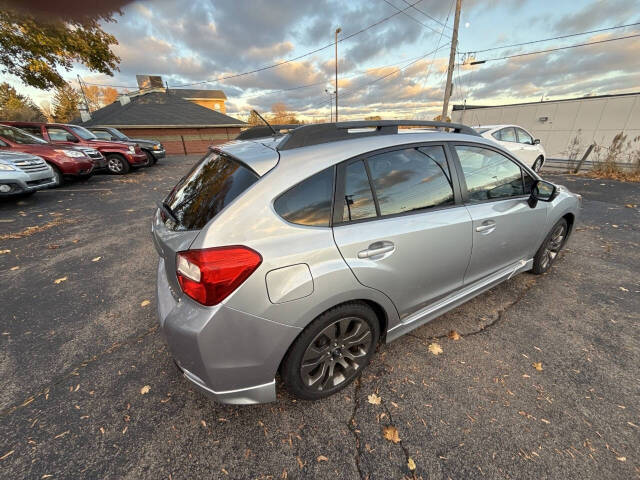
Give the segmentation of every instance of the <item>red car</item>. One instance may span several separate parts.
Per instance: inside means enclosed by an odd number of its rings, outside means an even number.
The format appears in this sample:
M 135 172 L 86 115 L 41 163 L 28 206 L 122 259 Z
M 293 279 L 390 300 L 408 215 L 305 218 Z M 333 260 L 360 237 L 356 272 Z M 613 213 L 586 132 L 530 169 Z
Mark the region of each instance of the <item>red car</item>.
M 90 152 L 86 152 L 73 147 L 67 148 L 53 145 L 31 135 L 17 128 L 0 124 L 0 150 L 5 150 L 32 154 L 42 158 L 53 168 L 56 186 L 62 183 L 64 177 L 86 177 L 91 176 L 99 162 L 104 162 L 104 157 L 94 150 L 96 154 L 100 155 L 100 160 L 89 157 Z
M 20 122 L 12 121 L 1 123 L 14 126 L 43 139 L 53 144 L 66 146 L 87 147 L 98 150 L 106 159 L 106 167 L 111 173 L 118 174 L 128 173 L 131 167 L 138 167 L 149 166 L 150 162 L 146 155 L 135 142 L 117 142 L 100 140 L 95 135 L 85 128 L 80 126 L 66 124 L 35 122 Z

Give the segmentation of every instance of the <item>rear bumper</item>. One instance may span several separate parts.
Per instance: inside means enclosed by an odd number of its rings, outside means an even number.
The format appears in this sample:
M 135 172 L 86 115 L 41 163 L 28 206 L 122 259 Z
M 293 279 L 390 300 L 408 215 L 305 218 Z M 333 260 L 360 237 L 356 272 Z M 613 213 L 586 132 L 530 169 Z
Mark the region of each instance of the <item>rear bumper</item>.
M 214 400 L 221 403 L 243 405 L 272 402 L 276 397 L 275 386 L 275 379 L 268 383 L 264 384 L 240 389 L 225 391 L 215 391 L 208 387 L 200 378 L 188 371 L 182 368 L 177 361 L 176 366 L 183 376 L 197 388 L 202 393 Z
M 159 260 L 157 276 L 157 287 L 159 323 L 174 358 L 186 378 L 205 394 L 222 403 L 239 404 L 252 404 L 272 401 L 276 399 L 275 376 L 281 360 L 290 345 L 300 332 L 299 328 L 288 326 L 230 308 L 222 304 L 212 307 L 205 307 L 178 292 L 169 284 L 163 259 Z

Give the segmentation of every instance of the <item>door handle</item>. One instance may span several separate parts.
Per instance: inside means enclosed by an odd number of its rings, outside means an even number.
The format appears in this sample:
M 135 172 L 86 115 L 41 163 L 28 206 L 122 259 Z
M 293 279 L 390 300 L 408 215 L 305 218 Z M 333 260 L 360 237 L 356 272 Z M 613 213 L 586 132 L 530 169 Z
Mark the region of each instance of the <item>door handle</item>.
M 496 226 L 495 221 L 486 221 L 481 225 L 476 227 L 476 232 L 479 232 L 484 234 L 488 234 L 495 230 Z
M 394 251 L 396 246 L 391 242 L 384 241 L 386 242 L 377 242 L 372 244 L 366 249 L 358 252 L 357 256 L 361 259 L 368 258 Z

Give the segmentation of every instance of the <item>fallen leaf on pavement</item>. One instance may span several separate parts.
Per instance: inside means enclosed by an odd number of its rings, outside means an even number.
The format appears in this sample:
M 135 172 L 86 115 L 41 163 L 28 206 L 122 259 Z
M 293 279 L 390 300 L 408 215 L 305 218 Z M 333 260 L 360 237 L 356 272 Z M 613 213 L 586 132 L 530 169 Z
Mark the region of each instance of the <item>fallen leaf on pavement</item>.
M 317 462 L 328 461 L 328 458 L 326 457 L 327 456 L 321 455 L 317 457 Z
M 368 395 L 368 401 L 370 404 L 379 405 L 381 404 L 381 398 L 377 395 L 374 393 L 370 395 Z
M 144 307 L 150 304 L 150 301 L 149 300 L 145 300 L 141 302 L 140 306 L 143 307 Z
M 442 353 L 443 351 L 441 347 L 438 343 L 431 343 L 428 347 L 429 352 L 436 356 Z
M 388 426 L 383 429 L 383 434 L 384 438 L 391 442 L 395 444 L 399 443 L 400 441 L 399 435 L 397 429 L 393 426 Z
M 93 257 L 92 262 L 96 262 L 100 260 L 103 257 L 99 256 L 94 258 Z
M 142 395 L 147 394 L 150 390 L 150 386 L 148 385 L 146 385 L 141 388 L 140 392 Z
M 532 365 L 537 371 L 543 371 L 543 369 L 542 362 L 533 362 Z
M 455 341 L 459 340 L 461 337 L 459 333 L 455 330 L 451 330 L 448 335 L 449 338 Z
M 409 458 L 407 464 L 408 468 L 410 471 L 414 471 L 416 469 L 416 465 L 413 459 L 411 458 Z
M 64 277 L 59 278 L 55 280 L 54 279 L 54 284 L 59 284 L 67 280 L 68 277 L 66 276 Z

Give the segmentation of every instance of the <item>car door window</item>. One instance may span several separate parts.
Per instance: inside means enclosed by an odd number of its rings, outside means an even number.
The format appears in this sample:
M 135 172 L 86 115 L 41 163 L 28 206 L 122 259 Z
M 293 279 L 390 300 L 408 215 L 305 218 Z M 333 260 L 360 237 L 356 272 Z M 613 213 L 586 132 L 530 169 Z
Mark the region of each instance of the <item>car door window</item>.
M 64 129 L 56 127 L 46 127 L 49 138 L 53 141 L 68 141 L 67 137 L 71 134 Z
M 279 215 L 289 222 L 302 225 L 327 227 L 330 223 L 333 188 L 334 168 L 330 167 L 312 176 L 293 187 L 276 199 L 274 203 L 274 208 Z
M 388 152 L 372 156 L 367 159 L 381 215 L 390 215 L 454 204 L 454 196 L 452 186 L 441 164 L 446 164 L 446 157 L 442 146 L 434 146 L 423 150 L 429 153 L 422 153 L 416 149 L 405 149 Z
M 507 157 L 495 151 L 486 148 L 464 145 L 456 145 L 455 149 L 463 171 L 470 202 L 474 203 L 523 195 L 525 193 L 521 168 Z
M 39 138 L 42 138 L 42 134 L 41 129 L 39 126 L 21 126 L 20 129 L 30 134 Z
M 113 140 L 113 138 L 111 134 L 105 131 L 95 130 L 92 131 L 92 132 L 97 138 L 107 140 Z
M 500 130 L 497 132 L 498 136 L 499 141 L 510 142 L 517 142 L 516 135 L 514 129 L 515 128 L 509 127 L 508 128 L 504 128 Z
M 525 171 L 522 171 L 523 175 L 524 189 L 524 194 L 528 194 L 527 195 L 531 194 L 533 185 L 535 181 L 535 179 L 529 174 Z
M 376 210 L 368 176 L 363 161 L 359 160 L 346 166 L 345 171 L 345 189 L 342 220 L 345 222 L 374 217 L 376 216 Z
M 526 132 L 522 129 L 520 128 L 516 128 L 517 135 L 519 144 L 520 143 L 531 145 L 533 145 L 533 138 Z

